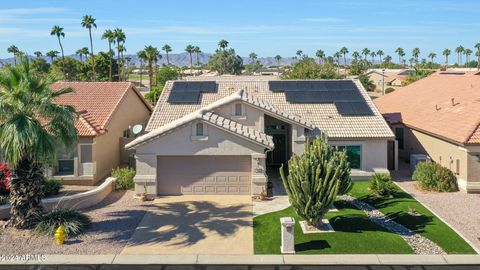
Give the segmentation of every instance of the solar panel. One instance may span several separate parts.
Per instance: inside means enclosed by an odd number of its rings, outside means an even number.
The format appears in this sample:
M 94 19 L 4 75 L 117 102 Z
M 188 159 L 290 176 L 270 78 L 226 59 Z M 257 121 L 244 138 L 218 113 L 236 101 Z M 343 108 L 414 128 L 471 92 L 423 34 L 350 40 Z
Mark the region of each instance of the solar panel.
M 209 92 L 207 93 L 217 92 L 217 85 L 215 81 L 174 81 L 171 92 L 167 102 L 172 103 L 199 103 L 201 93 Z

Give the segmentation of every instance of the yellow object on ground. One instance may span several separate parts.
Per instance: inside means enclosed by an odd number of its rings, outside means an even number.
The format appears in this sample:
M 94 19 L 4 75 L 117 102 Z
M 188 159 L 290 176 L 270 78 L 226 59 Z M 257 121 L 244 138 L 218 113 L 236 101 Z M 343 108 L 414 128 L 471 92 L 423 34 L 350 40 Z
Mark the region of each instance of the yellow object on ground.
M 55 233 L 55 238 L 56 242 L 58 245 L 62 245 L 64 243 L 65 237 L 65 232 L 63 226 L 59 226 Z

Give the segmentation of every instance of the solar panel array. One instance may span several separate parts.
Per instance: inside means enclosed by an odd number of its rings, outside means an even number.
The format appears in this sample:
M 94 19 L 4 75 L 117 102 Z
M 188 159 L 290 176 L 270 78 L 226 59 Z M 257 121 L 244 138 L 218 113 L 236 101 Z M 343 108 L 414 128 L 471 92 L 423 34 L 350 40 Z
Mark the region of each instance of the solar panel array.
M 269 81 L 269 89 L 273 92 L 284 92 L 288 102 L 293 103 L 305 104 L 312 103 L 333 103 L 336 107 L 339 113 L 343 115 L 372 115 L 372 111 L 370 107 L 367 103 L 354 82 L 349 80 L 324 80 L 322 81 Z
M 198 103 L 200 100 L 201 93 L 215 93 L 217 90 L 217 85 L 215 81 L 174 81 L 172 89 L 168 101 L 170 103 L 176 103 L 180 104 L 185 103 Z

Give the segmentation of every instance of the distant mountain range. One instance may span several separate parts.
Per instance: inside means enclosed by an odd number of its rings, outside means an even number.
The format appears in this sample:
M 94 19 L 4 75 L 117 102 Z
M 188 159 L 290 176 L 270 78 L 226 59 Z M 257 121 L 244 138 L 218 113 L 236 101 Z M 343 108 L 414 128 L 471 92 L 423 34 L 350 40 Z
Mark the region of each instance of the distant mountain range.
M 190 66 L 189 54 L 185 52 L 183 53 L 169 54 L 169 59 L 171 64 L 178 66 Z M 257 59 L 265 66 L 275 66 L 278 64 L 274 57 L 261 57 Z M 140 66 L 140 61 L 136 55 L 129 54 L 124 56 L 130 58 L 130 65 Z M 199 53 L 199 60 L 201 64 L 207 63 L 212 54 L 206 53 Z M 288 65 L 292 64 L 293 60 L 291 57 L 285 57 L 280 60 L 280 65 Z M 8 58 L 0 59 L 0 66 L 7 63 L 12 64 L 15 63 L 13 57 Z M 162 59 L 158 60 L 158 64 L 162 65 L 167 63 L 167 59 L 165 54 L 162 54 Z M 242 57 L 244 64 L 249 64 L 252 60 L 247 57 Z M 67 55 L 70 57 L 80 60 L 80 57 L 77 55 Z M 196 56 L 197 55 L 193 54 L 193 60 L 194 66 L 196 63 Z M 48 62 L 50 62 L 50 58 L 45 56 L 41 56 Z M 29 57 L 34 58 L 34 55 Z

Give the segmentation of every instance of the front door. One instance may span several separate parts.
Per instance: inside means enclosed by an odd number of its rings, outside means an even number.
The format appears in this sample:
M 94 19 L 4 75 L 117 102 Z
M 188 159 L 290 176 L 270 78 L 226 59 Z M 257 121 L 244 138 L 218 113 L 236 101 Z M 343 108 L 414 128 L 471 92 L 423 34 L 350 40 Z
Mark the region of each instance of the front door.
M 286 163 L 287 159 L 287 138 L 286 134 L 271 134 L 275 147 L 273 151 L 268 152 L 267 160 L 267 164 L 270 165 L 280 165 Z

